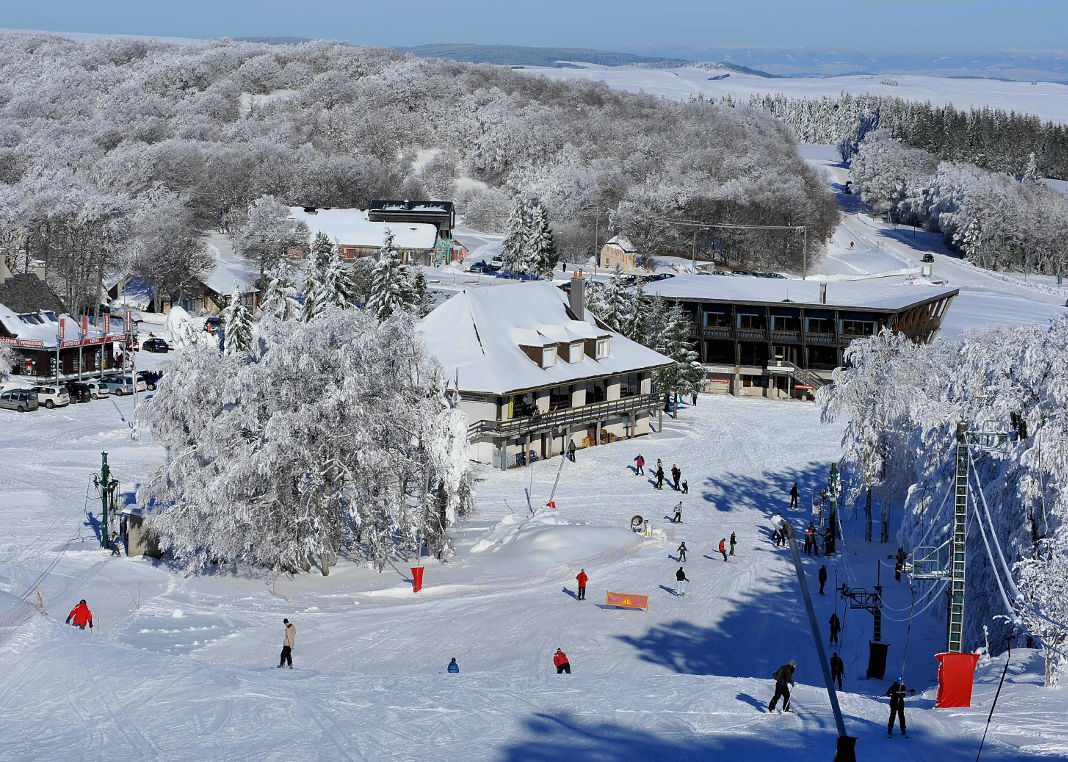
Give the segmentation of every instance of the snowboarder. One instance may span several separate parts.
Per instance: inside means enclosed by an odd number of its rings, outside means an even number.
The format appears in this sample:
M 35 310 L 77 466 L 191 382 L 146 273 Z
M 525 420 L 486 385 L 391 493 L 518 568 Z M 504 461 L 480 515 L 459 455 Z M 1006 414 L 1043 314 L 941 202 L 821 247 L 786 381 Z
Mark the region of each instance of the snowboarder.
M 664 476 L 664 472 L 662 464 L 658 458 L 655 474 L 656 480 L 655 488 L 659 490 L 663 488 Z
M 682 509 L 683 505 L 681 500 L 675 507 L 674 510 L 674 515 L 670 522 L 674 523 L 682 523 L 681 514 L 682 516 Z
M 569 460 L 574 463 L 576 459 L 575 458 L 575 453 L 576 447 L 575 447 L 574 439 L 570 440 L 567 448 L 566 455 Z
M 680 488 L 679 481 L 681 477 L 681 469 L 678 468 L 676 464 L 673 463 L 670 472 L 672 477 L 673 485 L 673 489 L 677 492 Z
M 286 618 L 283 619 L 284 629 L 284 639 L 278 668 L 283 668 L 287 663 L 290 669 L 293 669 L 292 658 L 292 651 L 295 646 L 295 641 L 296 627 Z
M 836 613 L 833 613 L 829 621 L 830 631 L 830 643 L 835 644 L 839 643 L 839 635 L 841 628 L 841 623 Z
M 838 690 L 842 690 L 842 679 L 844 675 L 844 663 L 837 653 L 838 652 L 833 652 L 829 661 L 830 665 L 832 683 L 837 682 Z
M 731 531 L 729 542 L 730 547 L 730 551 L 729 555 L 734 557 L 735 553 L 735 547 L 737 543 L 735 531 Z
M 447 667 L 448 673 L 457 674 L 460 672 L 457 661 L 454 656 L 450 661 Z
M 796 660 L 793 660 L 783 665 L 772 674 L 775 681 L 775 693 L 768 707 L 769 712 L 775 711 L 775 707 L 780 697 L 783 697 L 783 711 L 790 711 L 790 687 L 794 685 L 794 673 L 796 669 Z
M 726 547 L 726 538 L 721 538 L 720 542 L 718 547 L 719 551 L 723 557 L 724 562 L 728 562 L 728 557 Z
M 677 550 L 678 556 L 678 560 L 681 564 L 686 562 L 686 556 L 687 550 L 684 540 L 680 545 Z
M 685 595 L 685 584 L 689 581 L 684 572 L 684 568 L 680 566 L 676 574 L 676 593 L 677 597 L 681 597 Z
M 828 577 L 828 573 L 825 565 L 821 565 L 818 573 L 819 589 L 819 595 L 825 595 L 824 590 L 826 582 Z
M 586 585 L 589 577 L 582 568 L 576 577 L 578 588 L 577 600 L 585 600 L 586 594 Z
M 644 475 L 644 469 L 645 461 L 644 457 L 640 453 L 634 458 L 634 462 L 636 467 L 635 474 L 638 475 Z
M 553 657 L 553 663 L 557 670 L 557 674 L 571 674 L 571 668 L 566 654 L 558 647 Z
M 681 481 L 681 490 L 682 494 L 688 494 L 688 484 L 686 480 Z
M 798 508 L 798 488 L 796 483 L 794 483 L 790 491 L 790 508 Z
M 93 620 L 91 611 L 88 607 L 85 599 L 82 599 L 70 612 L 66 619 L 66 624 L 72 624 L 80 629 L 84 630 L 87 624 L 90 629 L 93 629 Z
M 915 689 L 907 689 L 903 681 L 903 677 L 898 675 L 895 682 L 890 686 L 885 695 L 890 696 L 890 714 L 887 727 L 888 738 L 892 737 L 892 729 L 894 724 L 895 716 L 899 721 L 902 736 L 907 737 L 906 724 L 904 713 L 904 704 L 907 693 L 915 694 Z

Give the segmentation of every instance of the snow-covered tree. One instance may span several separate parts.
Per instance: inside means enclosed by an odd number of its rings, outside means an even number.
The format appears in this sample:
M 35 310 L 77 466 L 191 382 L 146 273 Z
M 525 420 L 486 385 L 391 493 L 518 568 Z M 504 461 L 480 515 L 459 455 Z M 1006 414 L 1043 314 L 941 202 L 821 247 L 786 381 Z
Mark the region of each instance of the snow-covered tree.
M 466 416 L 451 405 L 438 367 L 425 353 L 412 320 L 402 314 L 381 323 L 366 311 L 329 308 L 309 323 L 265 321 L 249 353 L 236 355 L 205 352 L 179 352 L 144 415 L 167 455 L 163 465 L 141 490 L 139 499 L 166 507 L 150 518 L 163 546 L 184 566 L 198 570 L 216 561 L 276 571 L 321 569 L 325 575 L 338 556 L 368 561 L 381 570 L 391 558 L 409 558 L 423 541 L 441 558 L 449 553 L 448 527 L 471 510 Z M 300 372 L 299 388 L 293 385 L 294 371 Z
M 530 213 L 527 237 L 524 246 L 525 254 L 521 259 L 523 268 L 520 272 L 544 278 L 552 274 L 559 261 L 559 257 L 549 219 L 548 212 L 543 204 L 536 203 Z
M 245 223 L 238 232 L 235 243 L 237 252 L 259 264 L 261 277 L 289 254 L 289 248 L 307 246 L 309 232 L 306 225 L 290 216 L 288 208 L 270 195 L 265 195 L 258 198 L 249 206 Z
M 673 407 L 677 415 L 678 396 L 691 394 L 699 391 L 705 375 L 692 339 L 690 335 L 692 320 L 678 303 L 666 306 L 658 295 L 654 300 L 653 320 L 661 326 L 650 346 L 674 361 L 672 365 L 659 370 L 654 374 L 653 383 L 657 390 L 673 397 Z
M 528 202 L 520 196 L 516 196 L 507 223 L 507 233 L 503 243 L 501 255 L 505 270 L 513 272 L 525 272 L 527 264 L 527 246 L 530 238 L 531 218 Z
M 1064 656 L 1068 641 L 1068 629 L 1064 626 L 1068 621 L 1068 555 L 1063 547 L 1059 549 L 1044 549 L 1038 557 L 1023 559 L 1016 564 L 1014 569 L 1020 594 L 1016 602 L 1020 618 L 1028 631 L 1039 638 L 1044 652 L 1045 660 L 1044 684 L 1048 687 L 1054 687 L 1058 682 L 1060 673 L 1068 659 Z
M 228 305 L 222 314 L 224 322 L 224 352 L 228 355 L 243 354 L 248 352 L 252 343 L 252 315 L 239 290 L 235 287 Z
M 17 361 L 17 355 L 14 349 L 7 344 L 0 344 L 0 378 L 2 378 L 11 371 Z
M 267 289 L 260 307 L 260 315 L 283 321 L 297 319 L 301 314 L 301 306 L 296 297 L 297 290 L 293 280 L 292 268 L 287 260 L 282 260 L 270 273 Z
M 399 254 L 396 249 L 392 231 L 386 227 L 384 242 L 372 274 L 370 294 L 366 308 L 380 320 L 384 320 L 396 312 L 411 309 L 415 295 L 407 268 L 401 263 Z
M 310 252 L 308 270 L 304 286 L 304 318 L 309 321 L 331 306 L 344 309 L 355 306 L 356 301 L 355 288 L 343 263 L 339 249 L 326 235 L 320 232 L 315 237 Z
M 634 297 L 632 292 L 628 291 L 628 286 L 620 269 L 617 267 L 610 277 L 608 282 L 601 287 L 587 289 L 587 307 L 612 330 L 623 332 L 622 327 L 633 308 Z

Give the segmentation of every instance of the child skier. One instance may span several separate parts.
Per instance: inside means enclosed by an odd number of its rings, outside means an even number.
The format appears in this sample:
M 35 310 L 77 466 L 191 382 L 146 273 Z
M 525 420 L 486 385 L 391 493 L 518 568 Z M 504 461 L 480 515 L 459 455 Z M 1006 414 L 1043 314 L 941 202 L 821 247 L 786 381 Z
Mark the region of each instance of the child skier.
M 454 656 L 450 661 L 447 667 L 448 673 L 457 674 L 460 672 L 457 661 Z
M 658 458 L 655 474 L 656 480 L 655 488 L 659 490 L 663 488 L 663 484 L 665 476 L 662 464 Z
M 677 550 L 678 555 L 678 559 L 680 563 L 685 563 L 687 550 L 685 543 L 686 542 L 682 542 Z
M 728 557 L 726 547 L 726 538 L 721 538 L 720 542 L 718 547 L 719 551 L 723 557 L 723 561 L 726 562 L 728 561 Z
M 91 631 L 93 628 L 93 616 L 84 598 L 70 611 L 66 619 L 66 624 L 72 624 L 80 629 L 84 630 L 88 624 Z

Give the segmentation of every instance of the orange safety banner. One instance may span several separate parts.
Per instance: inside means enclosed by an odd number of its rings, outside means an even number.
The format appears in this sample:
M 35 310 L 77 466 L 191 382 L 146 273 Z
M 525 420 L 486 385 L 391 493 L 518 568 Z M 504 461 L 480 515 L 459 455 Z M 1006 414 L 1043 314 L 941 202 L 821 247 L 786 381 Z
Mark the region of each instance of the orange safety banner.
M 413 577 L 413 592 L 418 593 L 422 588 L 424 567 L 410 567 Z
M 606 606 L 611 606 L 647 610 L 648 608 L 648 595 L 641 595 L 611 592 L 606 592 Z
M 970 707 L 975 667 L 979 658 L 978 654 L 964 653 L 941 653 L 934 656 L 939 663 L 936 708 L 944 708 Z

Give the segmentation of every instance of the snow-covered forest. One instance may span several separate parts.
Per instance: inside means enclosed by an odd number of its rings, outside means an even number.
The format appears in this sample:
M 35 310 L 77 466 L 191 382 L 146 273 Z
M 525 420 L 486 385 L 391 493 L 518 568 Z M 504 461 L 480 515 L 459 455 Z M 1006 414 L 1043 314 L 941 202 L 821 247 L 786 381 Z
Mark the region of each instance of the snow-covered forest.
M 892 512 L 902 512 L 899 542 L 907 549 L 941 546 L 950 533 L 957 424 L 962 421 L 972 431 L 990 430 L 1010 434 L 1004 452 L 974 452 L 973 505 L 969 535 L 966 637 L 984 643 L 984 627 L 990 627 L 988 642 L 999 649 L 1013 621 L 1023 623 L 1016 628 L 1042 640 L 1047 652 L 1047 683 L 1056 679 L 1056 666 L 1063 663 L 1068 606 L 1063 595 L 1049 594 L 1063 589 L 1068 557 L 1068 388 L 1068 317 L 1044 326 L 1024 326 L 971 332 L 959 343 L 944 341 L 923 345 L 890 333 L 853 343 L 847 351 L 847 367 L 835 372 L 835 384 L 819 392 L 825 420 L 847 419 L 844 459 L 854 501 L 862 504 L 869 488 L 886 524 Z
M 138 495 L 143 502 L 162 509 L 151 517 L 164 545 L 180 563 L 196 570 L 217 562 L 246 564 L 270 570 L 299 571 L 318 567 L 326 575 L 339 556 L 372 562 L 380 571 L 390 558 L 416 556 L 422 546 L 440 558 L 449 554 L 448 527 L 471 511 L 472 499 L 468 470 L 466 417 L 450 404 L 440 372 L 414 335 L 414 321 L 403 311 L 381 322 L 370 310 L 341 309 L 327 304 L 309 322 L 265 318 L 244 346 L 230 339 L 237 327 L 228 323 L 226 352 L 189 350 L 176 354 L 144 415 L 169 457 Z
M 170 295 L 180 295 L 207 265 L 199 234 L 216 229 L 238 236 L 261 196 L 292 205 L 363 207 L 373 198 L 452 197 L 471 226 L 502 233 L 517 190 L 546 208 L 560 255 L 573 259 L 590 254 L 594 224 L 624 232 L 651 254 L 688 248 L 689 234 L 664 222 L 679 218 L 746 223 L 808 225 L 808 242 L 817 249 L 833 230 L 837 210 L 820 177 L 798 156 L 792 131 L 760 110 L 619 93 L 597 83 L 555 82 L 490 66 L 414 58 L 386 50 L 323 42 L 288 45 L 212 41 L 183 44 L 141 39 L 95 39 L 81 42 L 40 34 L 0 34 L 0 247 L 22 267 L 43 260 L 51 283 L 75 311 L 95 303 L 103 276 L 139 274 Z M 786 270 L 801 260 L 799 237 L 752 233 L 746 243 L 752 265 Z
M 931 152 L 943 160 L 968 162 L 989 170 L 1013 174 L 1023 174 L 1033 153 L 1039 176 L 1068 179 L 1068 126 L 1041 119 L 1034 115 L 987 107 L 958 110 L 951 105 L 939 106 L 915 101 L 868 94 L 858 95 L 843 93 L 837 98 L 789 98 L 781 94 L 752 96 L 748 105 L 767 110 L 790 125 L 802 141 L 839 146 L 847 160 L 869 132 L 881 128 L 890 130 L 894 137 L 911 146 Z
M 1040 182 L 1033 155 L 1021 179 L 1006 174 L 988 171 L 968 163 L 941 161 L 925 150 L 909 147 L 894 139 L 887 130 L 878 130 L 865 137 L 850 164 L 855 187 L 874 212 L 888 214 L 891 221 L 912 224 L 943 233 L 949 245 L 963 253 L 973 264 L 990 269 L 1056 274 L 1068 271 L 1068 254 L 1063 243 L 1068 235 L 1068 199 Z

